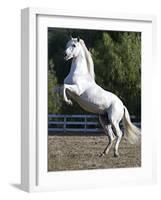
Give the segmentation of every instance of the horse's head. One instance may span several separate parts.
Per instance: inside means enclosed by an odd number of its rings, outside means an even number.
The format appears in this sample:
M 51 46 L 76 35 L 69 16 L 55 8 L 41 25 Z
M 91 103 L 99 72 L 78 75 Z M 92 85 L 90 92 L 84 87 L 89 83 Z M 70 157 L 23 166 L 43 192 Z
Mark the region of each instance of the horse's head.
M 79 36 L 78 38 L 74 38 L 70 37 L 72 38 L 67 42 L 66 48 L 64 54 L 64 59 L 67 60 L 68 60 L 72 58 L 77 57 L 79 53 L 81 48 L 80 40 Z

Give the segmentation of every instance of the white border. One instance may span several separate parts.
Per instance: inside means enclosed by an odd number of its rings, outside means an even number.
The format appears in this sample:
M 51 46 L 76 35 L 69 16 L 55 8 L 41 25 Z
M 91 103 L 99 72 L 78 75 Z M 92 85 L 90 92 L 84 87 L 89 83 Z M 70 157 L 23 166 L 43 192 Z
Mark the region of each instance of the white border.
M 28 191 L 68 189 L 107 186 L 123 184 L 131 184 L 150 183 L 155 182 L 155 162 L 151 160 L 154 159 L 153 150 L 153 142 L 150 134 L 152 130 L 152 126 L 149 122 L 153 121 L 149 91 L 151 91 L 151 84 L 149 84 L 149 80 L 153 78 L 151 74 L 152 60 L 152 44 L 154 46 L 154 41 L 152 42 L 153 27 L 155 20 L 152 16 L 133 16 L 99 13 L 100 14 L 80 12 L 75 13 L 70 11 L 58 11 L 58 10 L 30 8 L 22 10 L 22 97 L 22 180 L 22 188 Z M 47 89 L 47 27 L 60 27 L 93 29 L 112 30 L 142 31 L 142 72 L 143 76 L 142 91 L 143 112 L 142 131 L 143 136 L 142 149 L 143 155 L 141 168 L 123 169 L 94 170 L 89 171 L 47 172 Z

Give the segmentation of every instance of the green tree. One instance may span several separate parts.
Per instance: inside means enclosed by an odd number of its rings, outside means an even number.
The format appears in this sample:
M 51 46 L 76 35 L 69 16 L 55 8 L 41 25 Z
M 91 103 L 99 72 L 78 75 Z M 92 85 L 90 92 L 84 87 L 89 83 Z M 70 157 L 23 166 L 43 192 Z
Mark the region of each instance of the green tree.
M 131 32 L 132 33 L 126 32 L 119 33 L 116 38 L 116 31 L 113 39 L 113 35 L 106 32 L 102 33 L 102 39 L 97 41 L 91 51 L 92 51 L 94 62 L 95 63 L 96 81 L 105 89 L 110 91 L 114 93 L 121 98 L 126 106 L 130 109 L 130 113 L 140 115 L 141 110 L 140 106 L 141 96 L 141 83 L 140 85 L 141 79 L 141 43 L 140 34 Z
M 54 92 L 54 89 L 57 85 L 57 79 L 55 75 L 54 66 L 53 62 L 52 61 L 51 59 L 49 63 L 48 78 L 48 114 L 56 114 L 61 112 L 62 104 L 62 100 L 60 95 L 59 94 L 59 93 Z

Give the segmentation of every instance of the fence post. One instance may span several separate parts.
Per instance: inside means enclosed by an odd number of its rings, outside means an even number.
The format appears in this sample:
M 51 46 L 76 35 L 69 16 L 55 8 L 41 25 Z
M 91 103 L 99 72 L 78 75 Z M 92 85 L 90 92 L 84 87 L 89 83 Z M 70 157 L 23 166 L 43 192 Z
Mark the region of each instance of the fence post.
M 63 127 L 65 133 L 66 131 L 66 115 L 64 115 L 64 126 Z
M 87 117 L 86 114 L 84 119 L 85 121 L 84 131 L 86 134 L 87 130 Z

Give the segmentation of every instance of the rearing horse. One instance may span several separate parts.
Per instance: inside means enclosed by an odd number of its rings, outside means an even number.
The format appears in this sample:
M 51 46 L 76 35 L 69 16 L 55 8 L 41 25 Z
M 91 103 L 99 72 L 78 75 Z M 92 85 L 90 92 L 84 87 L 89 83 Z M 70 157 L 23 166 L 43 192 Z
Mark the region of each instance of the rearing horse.
M 99 119 L 102 126 L 109 139 L 109 143 L 108 144 L 101 155 L 108 154 L 109 151 L 116 138 L 116 141 L 114 151 L 114 156 L 119 156 L 118 148 L 123 135 L 123 134 L 119 126 L 120 121 L 123 120 L 124 132 L 127 138 L 130 143 L 136 143 L 140 134 L 140 130 L 136 126 L 132 124 L 130 118 L 127 108 L 123 104 L 121 100 L 114 94 L 108 91 L 106 91 L 98 85 L 95 81 L 94 66 L 92 58 L 89 51 L 87 49 L 85 44 L 83 40 L 79 38 L 71 38 L 68 42 L 66 46 L 65 55 L 65 60 L 72 59 L 72 62 L 70 72 L 64 81 L 63 94 L 65 102 L 72 105 L 71 99 L 75 100 L 82 108 L 88 111 L 99 115 Z

